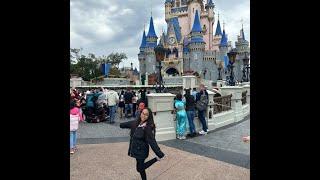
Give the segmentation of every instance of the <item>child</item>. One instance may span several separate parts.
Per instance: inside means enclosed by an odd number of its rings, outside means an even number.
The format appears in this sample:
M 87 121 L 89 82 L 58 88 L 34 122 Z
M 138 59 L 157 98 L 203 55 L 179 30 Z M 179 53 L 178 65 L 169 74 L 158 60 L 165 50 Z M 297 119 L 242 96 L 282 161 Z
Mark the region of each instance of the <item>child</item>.
M 83 121 L 82 114 L 80 110 L 77 106 L 81 104 L 78 103 L 80 103 L 79 101 L 75 102 L 76 101 L 72 101 L 70 104 L 70 154 L 74 154 L 74 153 L 76 149 L 76 132 L 78 128 L 79 124 L 79 121 Z

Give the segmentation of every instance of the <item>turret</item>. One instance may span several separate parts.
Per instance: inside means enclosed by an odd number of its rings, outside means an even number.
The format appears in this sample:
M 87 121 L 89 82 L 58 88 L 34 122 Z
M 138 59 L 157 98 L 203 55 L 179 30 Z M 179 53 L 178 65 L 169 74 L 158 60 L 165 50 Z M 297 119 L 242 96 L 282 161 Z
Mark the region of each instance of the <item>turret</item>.
M 157 38 L 158 38 L 155 32 L 154 28 L 153 19 L 151 15 L 149 29 L 146 40 L 147 43 L 146 44 L 147 47 L 156 47 L 157 43 Z
M 215 6 L 213 2 L 211 1 L 213 0 L 208 0 L 208 2 L 205 6 L 206 9 L 208 13 L 208 17 L 209 21 L 214 21 L 214 8 Z
M 202 30 L 200 22 L 200 17 L 199 19 L 198 11 L 196 11 L 193 26 L 190 35 L 191 35 L 191 39 L 188 46 L 189 47 L 190 55 L 190 64 L 191 70 L 192 70 L 199 73 L 200 74 L 202 70 L 203 67 L 202 66 L 204 50 L 205 50 L 205 43 L 203 39 Z
M 171 17 L 171 12 L 172 4 L 172 0 L 166 0 L 165 3 L 165 21 L 168 22 Z

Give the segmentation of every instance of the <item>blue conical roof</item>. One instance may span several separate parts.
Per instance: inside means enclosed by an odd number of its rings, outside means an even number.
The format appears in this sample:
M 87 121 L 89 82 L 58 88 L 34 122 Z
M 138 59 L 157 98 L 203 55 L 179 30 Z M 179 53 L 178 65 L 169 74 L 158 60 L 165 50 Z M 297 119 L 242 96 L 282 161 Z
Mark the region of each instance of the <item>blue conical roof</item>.
M 147 47 L 146 46 L 146 38 L 145 31 L 144 29 L 143 34 L 142 41 L 140 47 L 141 48 Z
M 206 3 L 206 7 L 214 7 L 214 2 L 213 4 L 212 0 L 209 0 L 207 4 Z
M 215 36 L 220 35 L 222 35 L 220 23 L 219 19 L 218 18 L 217 26 L 215 34 Z
M 243 28 L 242 27 L 241 34 L 244 41 L 245 39 L 245 37 Z
M 202 30 L 200 23 L 199 15 L 198 14 L 198 10 L 196 10 L 196 12 L 194 20 L 193 27 L 191 32 L 201 32 Z
M 150 22 L 150 24 L 148 33 L 147 37 L 157 37 L 157 36 L 154 29 L 153 19 L 151 15 Z
M 225 30 L 223 30 L 222 38 L 221 39 L 220 46 L 228 46 L 228 41 L 227 37 L 225 33 Z

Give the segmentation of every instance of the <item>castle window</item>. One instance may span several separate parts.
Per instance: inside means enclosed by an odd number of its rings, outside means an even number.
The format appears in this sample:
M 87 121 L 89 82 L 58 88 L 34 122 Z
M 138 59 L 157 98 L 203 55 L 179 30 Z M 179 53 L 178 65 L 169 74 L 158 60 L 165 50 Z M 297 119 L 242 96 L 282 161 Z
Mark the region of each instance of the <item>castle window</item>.
M 181 5 L 184 6 L 182 5 L 187 5 L 187 0 L 181 0 Z
M 176 3 L 176 7 L 180 7 L 180 0 L 177 0 Z

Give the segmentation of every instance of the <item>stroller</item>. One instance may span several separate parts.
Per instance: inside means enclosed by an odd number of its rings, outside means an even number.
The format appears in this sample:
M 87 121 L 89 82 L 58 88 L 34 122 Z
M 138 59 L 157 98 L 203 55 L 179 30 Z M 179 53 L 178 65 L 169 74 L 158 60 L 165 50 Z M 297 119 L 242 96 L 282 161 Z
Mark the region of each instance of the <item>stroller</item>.
M 99 94 L 89 94 L 88 93 L 87 98 L 86 106 L 83 107 L 83 111 L 86 117 L 86 122 L 91 123 L 97 123 L 107 121 L 107 120 L 109 117 L 109 111 L 107 106 L 105 105 L 107 104 L 99 104 L 101 103 L 97 101 Z

